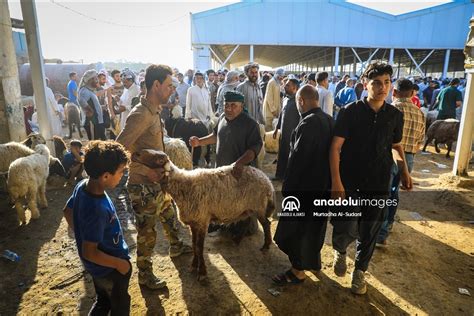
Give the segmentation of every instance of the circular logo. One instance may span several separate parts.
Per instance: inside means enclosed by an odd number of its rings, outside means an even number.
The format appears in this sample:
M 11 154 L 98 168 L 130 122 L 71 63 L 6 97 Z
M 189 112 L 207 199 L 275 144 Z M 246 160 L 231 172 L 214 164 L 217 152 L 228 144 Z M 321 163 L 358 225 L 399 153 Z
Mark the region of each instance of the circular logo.
M 300 202 L 297 197 L 291 196 L 286 196 L 282 201 L 282 211 L 295 212 L 295 211 L 298 212 L 300 207 Z

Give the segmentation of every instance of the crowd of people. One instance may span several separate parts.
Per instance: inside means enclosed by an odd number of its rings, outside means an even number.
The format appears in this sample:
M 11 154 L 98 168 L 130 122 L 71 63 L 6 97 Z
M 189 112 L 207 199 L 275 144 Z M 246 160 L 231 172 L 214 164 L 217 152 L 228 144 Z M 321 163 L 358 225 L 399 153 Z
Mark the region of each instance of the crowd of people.
M 184 74 L 165 65 L 152 65 L 137 74 L 129 69 L 108 71 L 88 70 L 77 85 L 77 74 L 71 73 L 67 88 L 69 101 L 77 106 L 82 115 L 82 123 L 90 142 L 85 152 L 81 152 L 82 143 L 72 141 L 68 162 L 78 183 L 64 210 L 66 219 L 74 231 L 80 256 L 86 269 L 93 277 L 97 300 L 92 309 L 127 314 L 130 308 L 130 298 L 127 293 L 131 270 L 130 258 L 121 227 L 117 220 L 114 204 L 103 193 L 125 185 L 133 208 L 137 233 L 137 253 L 138 283 L 152 289 L 163 288 L 167 283 L 153 273 L 152 253 L 156 242 L 156 224 L 160 220 L 170 245 L 169 256 L 173 257 L 192 252 L 192 248 L 183 242 L 176 224 L 177 209 L 172 197 L 161 189 L 160 182 L 164 175 L 164 169 L 153 169 L 130 159 L 129 155 L 144 149 L 164 150 L 163 136 L 167 133 L 162 122 L 171 117 L 199 120 L 209 128 L 209 134 L 204 137 L 191 137 L 189 143 L 192 147 L 216 145 L 215 167 L 233 165 L 232 175 L 238 180 L 245 166 L 256 166 L 256 159 L 263 147 L 262 130 L 271 131 L 280 144 L 274 181 L 282 181 L 282 196 L 298 198 L 306 214 L 302 219 L 280 216 L 274 239 L 279 248 L 288 256 L 291 265 L 288 270 L 271 278 L 278 285 L 303 283 L 306 277 L 305 271 L 321 271 L 321 250 L 326 232 L 328 208 L 322 206 L 312 207 L 314 200 L 392 200 L 396 203 L 339 206 L 329 212 L 333 227 L 334 271 L 337 276 L 344 276 L 347 270 L 346 248 L 356 240 L 356 254 L 351 289 L 355 294 L 366 294 L 367 288 L 364 276 L 376 246 L 385 246 L 394 221 L 399 187 L 410 190 L 414 158 L 425 136 L 425 118 L 421 107 L 438 110 L 438 119 L 456 118 L 462 103 L 465 81 L 455 78 L 449 81 L 426 78 L 394 79 L 391 65 L 377 62 L 369 65 L 360 78 L 329 76 L 328 72 L 288 74 L 282 69 L 262 71 L 257 63 L 246 64 L 242 73 L 236 70 L 208 70 L 204 72 L 189 70 Z M 236 223 L 231 232 L 237 241 L 250 231 L 251 219 Z M 49 113 L 61 123 L 63 112 L 53 98 L 48 98 Z M 90 178 L 81 180 L 82 166 Z

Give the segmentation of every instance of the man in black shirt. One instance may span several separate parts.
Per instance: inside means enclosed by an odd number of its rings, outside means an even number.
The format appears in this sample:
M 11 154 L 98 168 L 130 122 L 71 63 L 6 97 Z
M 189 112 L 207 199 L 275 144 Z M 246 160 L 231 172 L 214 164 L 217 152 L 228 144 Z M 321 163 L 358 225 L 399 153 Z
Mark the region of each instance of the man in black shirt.
M 262 147 L 263 143 L 260 133 L 258 123 L 243 111 L 244 97 L 240 92 L 232 91 L 227 91 L 224 96 L 225 103 L 224 108 L 224 112 L 220 117 L 218 122 L 212 133 L 204 137 L 200 138 L 193 136 L 189 139 L 189 143 L 193 147 L 216 144 L 216 167 L 219 167 L 233 164 L 233 168 L 232 173 L 234 177 L 240 178 L 244 165 L 250 165 L 255 166 L 256 158 Z M 233 237 L 234 241 L 239 242 L 244 235 L 254 232 L 257 226 L 256 219 L 252 217 L 243 221 L 230 225 L 229 230 Z
M 405 160 L 404 151 L 400 143 L 403 131 L 403 114 L 393 106 L 386 103 L 385 99 L 389 93 L 393 71 L 390 65 L 379 63 L 373 63 L 367 68 L 363 75 L 368 91 L 368 98 L 349 104 L 338 116 L 330 152 L 330 162 L 332 183 L 331 194 L 333 199 L 344 199 L 348 197 L 358 201 L 358 205 L 343 206 L 340 210 L 345 216 L 333 217 L 331 221 L 334 227 L 332 240 L 335 251 L 334 267 L 335 275 L 344 276 L 347 270 L 346 259 L 346 247 L 356 239 L 356 248 L 355 269 L 352 276 L 352 284 L 351 291 L 356 294 L 366 294 L 366 286 L 363 274 L 367 269 L 374 250 L 376 239 L 382 223 L 386 210 L 389 187 L 391 167 L 393 163 L 392 148 L 398 152 L 403 161 L 403 166 L 401 175 L 402 185 L 409 190 L 413 187 Z
M 290 149 L 287 167 L 282 187 L 282 194 L 286 198 L 296 197 L 301 204 L 301 211 L 306 212 L 306 217 L 297 219 L 282 216 L 279 220 L 274 239 L 280 249 L 287 254 L 291 264 L 291 269 L 272 278 L 275 283 L 281 285 L 302 283 L 306 277 L 305 270 L 321 271 L 321 260 L 320 251 L 324 243 L 327 221 L 327 217 L 317 217 L 309 215 L 314 211 L 312 200 L 316 198 L 321 199 L 327 199 L 330 185 L 329 159 L 328 155 L 333 131 L 333 118 L 322 111 L 318 103 L 318 93 L 315 87 L 308 84 L 299 89 L 296 95 L 299 112 L 302 118 L 291 136 Z

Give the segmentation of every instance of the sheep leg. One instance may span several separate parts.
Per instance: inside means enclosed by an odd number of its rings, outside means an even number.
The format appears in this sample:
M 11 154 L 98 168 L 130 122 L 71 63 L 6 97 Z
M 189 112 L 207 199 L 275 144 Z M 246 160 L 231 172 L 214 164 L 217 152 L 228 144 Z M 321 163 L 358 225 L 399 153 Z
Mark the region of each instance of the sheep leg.
M 440 149 L 438 147 L 438 143 L 436 139 L 435 140 L 434 144 L 435 150 L 437 153 L 440 153 Z
M 452 142 L 448 142 L 447 144 L 446 142 L 447 148 L 446 158 L 448 158 L 449 160 L 450 156 L 450 152 L 452 148 Z
M 37 194 L 39 195 L 40 193 L 28 191 L 30 192 L 27 195 L 28 200 L 29 198 L 28 205 L 29 210 L 30 208 L 31 214 L 31 218 L 33 219 L 37 219 L 40 217 L 40 213 L 37 204 Z
M 205 282 L 207 279 L 207 272 L 206 268 L 203 254 L 204 248 L 204 243 L 206 232 L 204 229 L 199 228 L 198 230 L 197 228 L 196 248 L 196 252 L 198 257 L 198 281 L 201 282 Z
M 76 125 L 77 127 L 80 138 L 83 138 L 83 133 L 82 135 L 80 121 L 78 121 Z
M 426 141 L 422 150 L 424 152 L 426 152 L 426 148 L 429 143 L 431 143 L 432 139 L 433 138 L 428 137 Z
M 258 220 L 262 226 L 264 234 L 264 244 L 260 250 L 263 251 L 264 251 L 268 250 L 272 242 L 271 237 L 271 231 L 270 226 L 271 226 L 270 222 L 267 218 L 263 216 L 259 216 L 258 219 Z
M 69 135 L 66 137 L 69 139 L 71 139 L 73 134 L 73 124 L 72 122 L 68 122 L 69 130 Z
M 39 198 L 39 204 L 41 208 L 47 208 L 48 206 L 48 204 L 45 192 L 46 190 L 46 182 L 45 180 L 39 188 L 39 194 L 38 192 Z
M 17 212 L 19 223 L 20 224 L 26 224 L 26 222 L 25 211 L 23 207 L 23 203 L 19 200 L 21 199 L 15 199 L 15 208 Z
M 192 238 L 193 256 L 193 258 L 191 266 L 191 272 L 196 272 L 198 267 L 198 257 L 196 245 L 197 236 L 197 232 L 196 228 L 192 225 L 189 227 L 191 228 Z

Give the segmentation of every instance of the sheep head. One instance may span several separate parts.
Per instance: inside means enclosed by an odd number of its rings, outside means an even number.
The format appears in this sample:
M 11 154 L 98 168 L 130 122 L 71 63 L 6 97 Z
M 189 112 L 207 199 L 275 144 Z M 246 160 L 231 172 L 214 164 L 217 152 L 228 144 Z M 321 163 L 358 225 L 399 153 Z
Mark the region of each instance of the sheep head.
M 36 145 L 41 144 L 46 144 L 46 141 L 42 135 L 38 133 L 33 132 L 28 135 L 26 139 L 21 142 L 21 144 L 33 149 Z
M 137 162 L 146 166 L 152 169 L 164 168 L 165 172 L 165 176 L 163 178 L 160 183 L 164 188 L 168 182 L 171 169 L 171 164 L 167 156 L 164 152 L 150 149 L 144 149 L 137 152 L 134 152 L 131 157 L 132 161 Z

